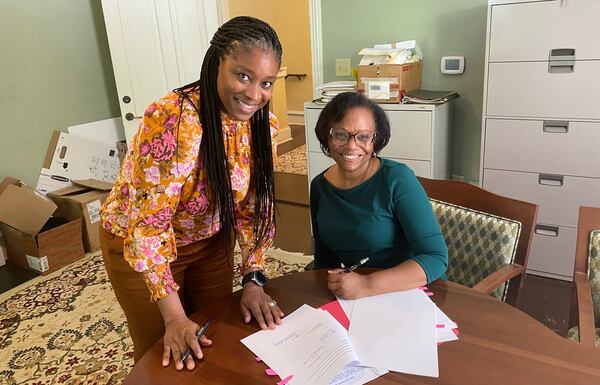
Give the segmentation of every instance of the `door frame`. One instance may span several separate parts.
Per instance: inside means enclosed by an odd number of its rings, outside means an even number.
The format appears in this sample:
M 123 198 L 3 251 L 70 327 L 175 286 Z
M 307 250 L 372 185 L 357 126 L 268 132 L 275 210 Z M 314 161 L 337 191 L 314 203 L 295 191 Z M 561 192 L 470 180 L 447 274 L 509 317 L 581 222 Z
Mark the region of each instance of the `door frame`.
M 312 67 L 313 91 L 313 98 L 316 99 L 321 96 L 317 88 L 318 87 L 323 84 L 323 59 L 322 36 L 321 0 L 310 0 L 309 9 L 311 41 Z

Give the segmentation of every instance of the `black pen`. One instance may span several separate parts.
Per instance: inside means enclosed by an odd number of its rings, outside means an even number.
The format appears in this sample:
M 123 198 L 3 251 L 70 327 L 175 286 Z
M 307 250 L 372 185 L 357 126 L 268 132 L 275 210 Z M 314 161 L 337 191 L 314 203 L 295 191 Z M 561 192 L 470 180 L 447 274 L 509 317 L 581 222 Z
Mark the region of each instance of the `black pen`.
M 365 263 L 369 260 L 369 257 L 366 257 L 362 259 L 357 263 L 347 268 L 342 272 L 344 273 L 348 273 L 353 271 L 364 264 Z
M 199 339 L 205 333 L 212 321 L 212 319 L 209 319 L 204 325 L 196 334 L 196 339 Z M 188 348 L 183 354 L 181 359 L 180 362 L 184 362 L 188 357 L 191 353 L 191 348 Z

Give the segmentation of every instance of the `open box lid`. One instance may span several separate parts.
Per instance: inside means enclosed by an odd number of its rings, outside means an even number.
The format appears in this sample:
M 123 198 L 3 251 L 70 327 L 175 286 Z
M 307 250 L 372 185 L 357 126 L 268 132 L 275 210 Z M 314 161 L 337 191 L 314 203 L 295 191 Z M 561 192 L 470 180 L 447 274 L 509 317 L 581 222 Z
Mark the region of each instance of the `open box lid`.
M 6 177 L 0 185 L 0 221 L 8 225 L 21 231 L 35 236 L 49 219 L 57 208 L 56 204 L 30 187 L 22 183 L 14 178 Z
M 105 191 L 109 191 L 113 188 L 113 183 L 92 179 L 87 179 L 83 180 L 72 180 L 73 185 L 69 186 L 50 192 L 49 195 L 56 196 L 66 196 L 79 194 L 83 192 L 91 190 Z

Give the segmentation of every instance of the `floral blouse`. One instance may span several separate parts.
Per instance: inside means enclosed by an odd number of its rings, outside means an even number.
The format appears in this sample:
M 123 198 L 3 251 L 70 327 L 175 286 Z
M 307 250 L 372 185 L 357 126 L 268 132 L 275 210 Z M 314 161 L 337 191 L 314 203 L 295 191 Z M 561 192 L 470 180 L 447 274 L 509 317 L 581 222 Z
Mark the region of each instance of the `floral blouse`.
M 179 289 L 172 276 L 170 265 L 177 257 L 177 247 L 210 237 L 220 231 L 219 213 L 209 201 L 202 158 L 198 156 L 202 135 L 200 120 L 193 106 L 186 100 L 181 107 L 178 94 L 171 92 L 147 108 L 137 133 L 133 139 L 114 186 L 101 210 L 102 225 L 107 231 L 124 238 L 124 257 L 134 270 L 142 273 L 151 294 L 151 300 L 156 301 Z M 252 162 L 250 121 L 234 121 L 222 112 L 223 138 L 231 174 L 231 186 L 234 191 L 235 215 L 235 230 L 241 251 L 244 269 L 263 267 L 265 250 L 273 243 L 274 227 L 268 233 L 268 238 L 261 248 L 254 252 L 253 223 L 255 192 L 250 184 Z M 270 113 L 271 138 L 273 145 L 273 157 L 276 157 L 276 139 L 278 124 L 276 117 Z M 182 111 L 179 128 L 177 124 L 180 107 Z M 198 94 L 191 99 L 198 104 Z

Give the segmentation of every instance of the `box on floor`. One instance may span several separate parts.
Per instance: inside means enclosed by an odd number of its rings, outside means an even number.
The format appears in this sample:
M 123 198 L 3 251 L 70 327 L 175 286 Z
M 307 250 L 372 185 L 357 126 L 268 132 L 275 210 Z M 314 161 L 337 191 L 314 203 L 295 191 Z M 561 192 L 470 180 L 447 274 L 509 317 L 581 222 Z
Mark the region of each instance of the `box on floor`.
M 101 205 L 105 200 L 112 187 L 112 183 L 94 180 L 82 180 L 78 181 L 73 181 L 73 186 L 66 187 L 62 189 L 50 192 L 46 195 L 58 206 L 54 216 L 62 217 L 71 220 L 81 218 L 83 227 L 83 239 L 84 247 L 86 252 L 94 252 L 100 250 L 99 231 L 100 214 L 99 213 Z
M 81 218 L 69 221 L 63 218 L 50 217 L 58 207 L 51 200 L 14 178 L 8 177 L 0 185 L 0 230 L 3 234 L 8 258 L 11 262 L 43 274 L 47 274 L 83 257 L 84 253 L 81 235 Z

